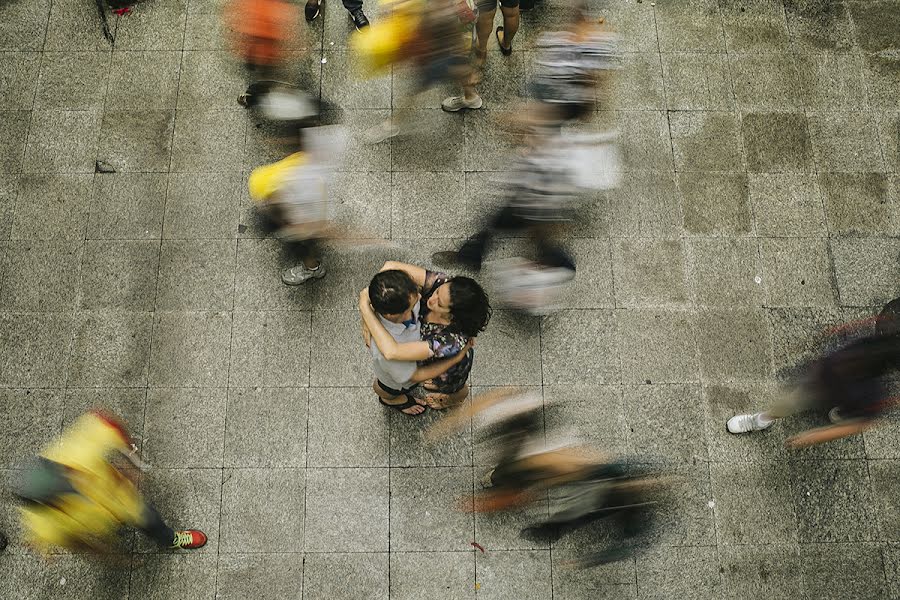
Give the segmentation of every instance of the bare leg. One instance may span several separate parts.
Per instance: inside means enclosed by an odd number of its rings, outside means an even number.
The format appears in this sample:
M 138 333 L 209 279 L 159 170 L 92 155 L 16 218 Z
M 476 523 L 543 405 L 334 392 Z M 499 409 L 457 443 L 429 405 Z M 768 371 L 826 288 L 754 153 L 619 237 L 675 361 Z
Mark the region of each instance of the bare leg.
M 463 388 L 451 394 L 447 394 L 436 392 L 431 392 L 426 395 L 425 400 L 426 404 L 432 409 L 439 410 L 456 406 L 460 404 L 468 397 L 469 391 L 468 383 Z
M 520 19 L 520 11 L 518 6 L 510 8 L 500 6 L 503 19 L 503 30 L 500 35 L 503 48 L 510 48 L 514 37 L 519 29 Z

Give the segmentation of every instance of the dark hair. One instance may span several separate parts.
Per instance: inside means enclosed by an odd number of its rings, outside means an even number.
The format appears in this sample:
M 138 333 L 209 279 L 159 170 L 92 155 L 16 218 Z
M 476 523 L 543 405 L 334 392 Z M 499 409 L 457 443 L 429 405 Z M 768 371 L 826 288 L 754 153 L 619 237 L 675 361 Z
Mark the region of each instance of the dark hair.
M 475 280 L 467 277 L 457 276 L 448 280 L 451 305 L 450 310 L 451 322 L 446 331 L 461 333 L 469 337 L 473 337 L 484 331 L 492 315 L 492 311 L 487 294 Z
M 403 313 L 410 308 L 410 297 L 419 292 L 415 283 L 406 272 L 399 270 L 385 270 L 376 274 L 371 281 L 368 288 L 370 301 L 376 313 L 383 315 L 393 315 Z

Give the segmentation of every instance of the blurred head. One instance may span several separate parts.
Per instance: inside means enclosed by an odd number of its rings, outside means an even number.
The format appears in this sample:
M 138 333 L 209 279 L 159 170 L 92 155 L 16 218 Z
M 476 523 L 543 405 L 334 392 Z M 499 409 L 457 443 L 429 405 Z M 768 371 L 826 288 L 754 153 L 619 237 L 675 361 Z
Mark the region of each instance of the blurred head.
M 456 276 L 452 278 L 442 285 L 438 287 L 430 297 L 427 304 L 430 311 L 444 315 L 450 322 L 448 331 L 457 332 L 470 337 L 476 336 L 485 329 L 490 319 L 492 311 L 487 295 L 478 283 L 467 277 Z
M 882 310 L 878 316 L 876 324 L 876 332 L 881 335 L 900 335 L 900 297 L 888 303 Z
M 406 272 L 399 270 L 385 270 L 375 275 L 369 284 L 369 299 L 376 313 L 390 320 L 394 320 L 411 310 L 420 297 L 417 286 Z

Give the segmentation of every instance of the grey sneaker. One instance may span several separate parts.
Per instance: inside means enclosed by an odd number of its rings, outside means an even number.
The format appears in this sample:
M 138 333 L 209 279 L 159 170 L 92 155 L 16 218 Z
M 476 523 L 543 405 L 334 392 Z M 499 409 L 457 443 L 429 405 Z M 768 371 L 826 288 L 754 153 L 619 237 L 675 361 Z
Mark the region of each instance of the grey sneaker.
M 365 141 L 371 144 L 377 144 L 392 138 L 400 134 L 400 127 L 390 119 L 388 119 L 366 130 L 363 134 Z
M 302 264 L 286 269 L 282 273 L 282 280 L 285 285 L 300 285 L 311 279 L 319 279 L 325 276 L 326 272 L 322 263 L 315 269 L 308 269 Z
M 464 96 L 455 96 L 447 98 L 441 103 L 441 108 L 447 112 L 457 112 L 463 109 L 480 109 L 483 105 L 482 98 L 477 94 L 472 100 L 466 100 Z

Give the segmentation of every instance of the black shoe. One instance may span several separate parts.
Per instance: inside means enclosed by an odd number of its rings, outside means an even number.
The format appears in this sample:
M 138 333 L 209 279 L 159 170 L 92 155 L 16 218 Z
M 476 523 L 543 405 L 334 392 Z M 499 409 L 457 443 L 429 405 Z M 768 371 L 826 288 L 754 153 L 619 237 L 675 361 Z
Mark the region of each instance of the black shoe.
M 311 22 L 319 16 L 320 10 L 321 0 L 317 0 L 314 4 L 313 0 L 308 0 L 305 6 L 305 18 L 307 22 Z
M 2 534 L 0 534 L 0 551 L 4 550 L 7 547 L 8 543 L 7 538 Z
M 361 8 L 353 11 L 350 14 L 357 32 L 358 31 L 370 25 L 369 21 Z

